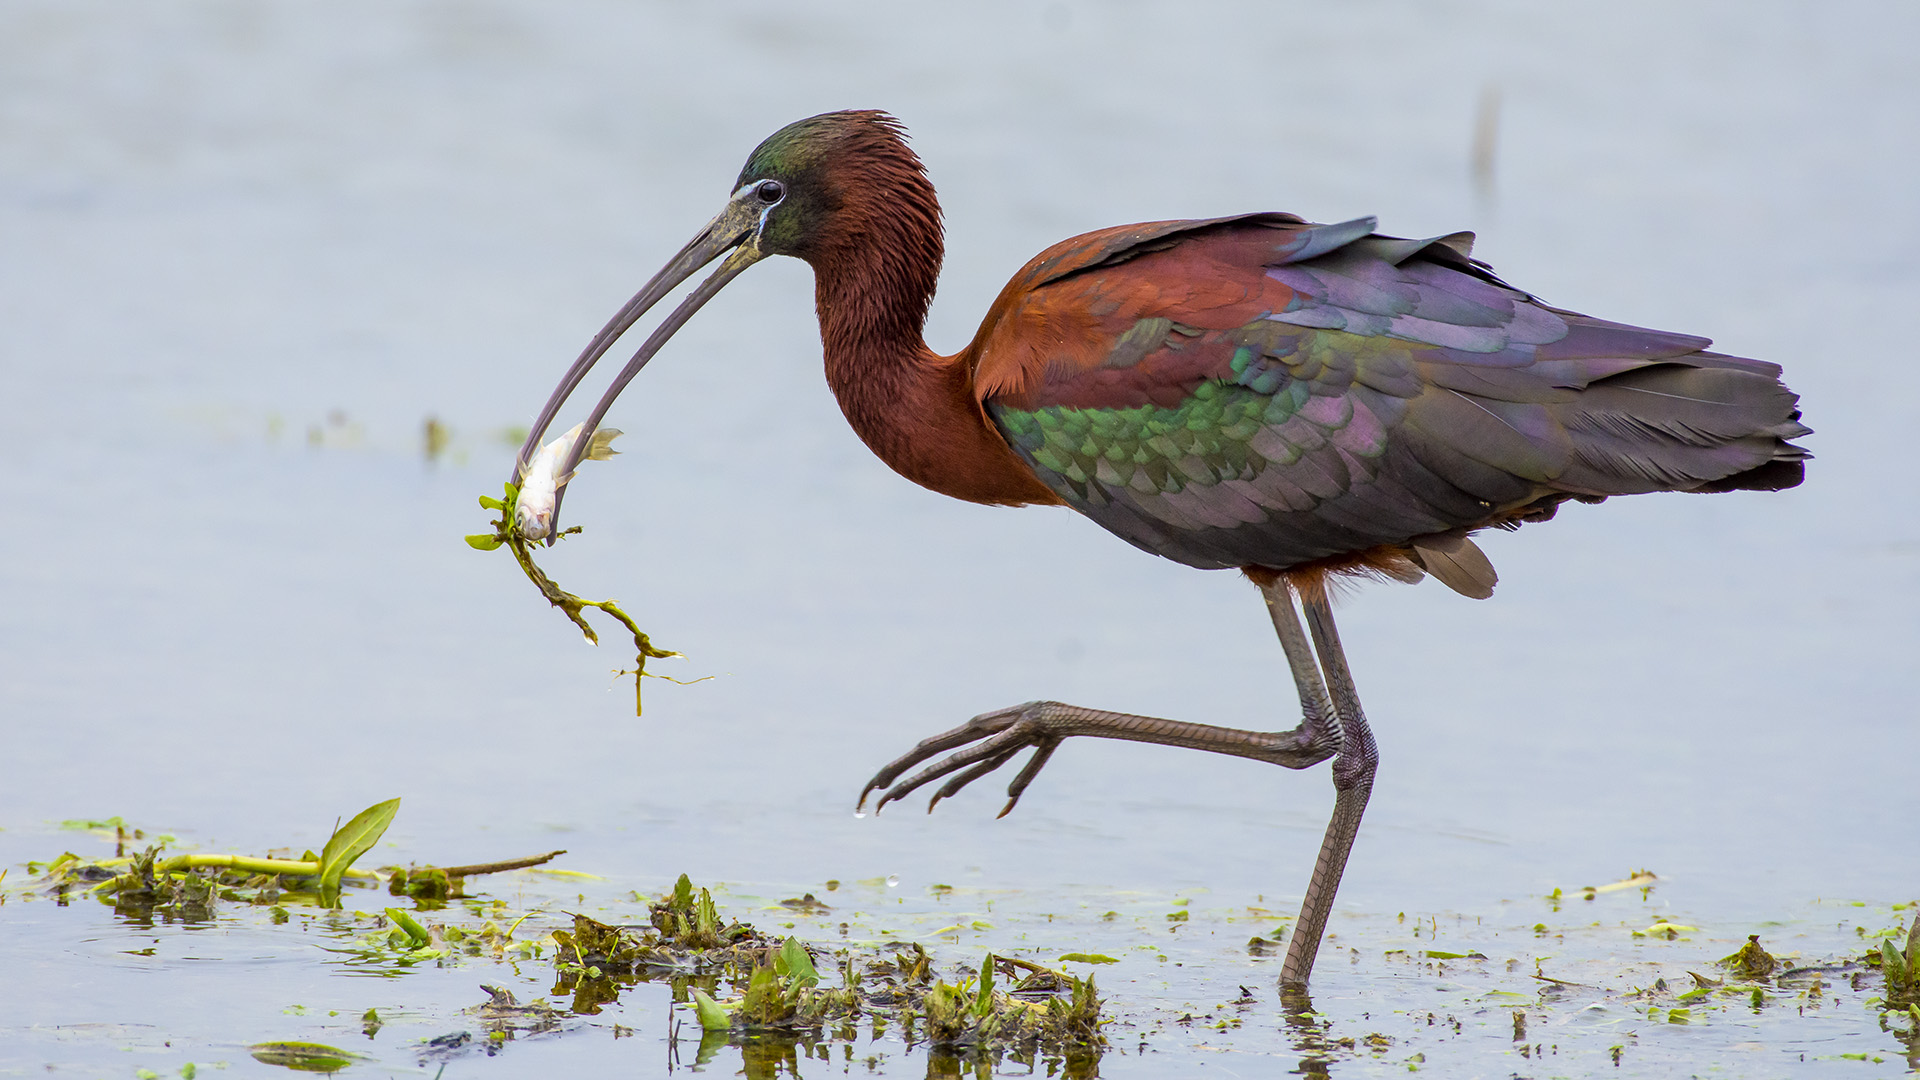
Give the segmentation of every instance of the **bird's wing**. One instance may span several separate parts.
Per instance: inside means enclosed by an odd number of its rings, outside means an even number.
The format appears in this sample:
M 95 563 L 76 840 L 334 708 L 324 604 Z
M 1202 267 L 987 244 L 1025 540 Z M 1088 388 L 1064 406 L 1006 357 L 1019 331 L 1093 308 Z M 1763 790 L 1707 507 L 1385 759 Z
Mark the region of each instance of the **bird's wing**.
M 974 346 L 976 393 L 1014 450 L 1068 503 L 1137 546 L 1198 567 L 1287 567 L 1418 540 L 1443 561 L 1465 530 L 1498 522 L 1541 500 L 1705 487 L 1803 453 L 1782 441 L 1805 432 L 1774 364 L 1703 353 L 1709 340 L 1602 321 L 1551 308 L 1502 282 L 1470 257 L 1471 234 L 1412 241 L 1374 235 L 1371 219 L 1322 227 L 1261 215 L 1196 223 L 1159 223 L 1090 234 L 1044 253 L 1003 292 Z M 1469 594 L 1491 588 L 1484 582 L 1447 580 Z

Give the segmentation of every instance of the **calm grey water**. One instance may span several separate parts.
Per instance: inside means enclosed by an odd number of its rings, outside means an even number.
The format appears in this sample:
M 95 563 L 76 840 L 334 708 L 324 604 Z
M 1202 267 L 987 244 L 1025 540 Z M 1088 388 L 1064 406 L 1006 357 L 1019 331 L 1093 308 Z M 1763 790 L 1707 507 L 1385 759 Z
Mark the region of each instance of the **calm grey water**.
M 1342 899 L 1348 911 L 1473 910 L 1649 866 L 1671 900 L 1722 925 L 1793 917 L 1816 899 L 1910 900 L 1920 889 L 1913 658 L 1920 643 L 1920 510 L 1910 464 L 1920 379 L 1909 318 L 1920 283 L 1920 98 L 1914 6 L 1830 3 L 1532 5 L 1519 3 L 1195 4 L 48 3 L 0 1 L 0 418 L 10 523 L 0 540 L 0 855 L 12 867 L 74 845 L 52 822 L 111 813 L 217 851 L 320 844 L 336 816 L 403 794 L 391 858 L 457 863 L 566 846 L 569 865 L 598 873 L 796 883 L 881 876 L 1047 891 L 1196 888 L 1294 905 L 1332 799 L 1324 770 L 1303 774 L 1137 746 L 1068 745 L 1008 820 L 993 784 L 940 808 L 855 820 L 852 799 L 874 766 L 974 712 L 1037 697 L 1247 726 L 1291 726 L 1291 689 L 1256 592 L 1236 577 L 1156 562 L 1065 511 L 984 509 L 945 500 L 894 477 L 849 432 L 822 380 L 807 268 L 788 259 L 754 270 L 698 316 L 614 409 L 627 455 L 586 469 L 565 504 L 586 533 L 549 553 L 548 568 L 569 589 L 622 600 L 697 686 L 648 682 L 646 716 L 634 718 L 618 645 L 590 648 L 500 554 L 468 550 L 512 455 L 501 431 L 527 422 L 581 342 L 717 208 L 747 151 L 785 121 L 836 107 L 885 107 L 906 121 L 946 204 L 951 248 L 928 338 L 958 349 L 1008 274 L 1055 239 L 1115 222 L 1281 208 L 1328 222 L 1372 213 L 1401 236 L 1476 229 L 1482 259 L 1556 305 L 1715 338 L 1721 350 L 1783 362 L 1816 432 L 1807 485 L 1790 493 L 1618 500 L 1484 543 L 1503 576 L 1494 600 L 1473 604 L 1436 585 L 1362 588 L 1341 607 L 1345 639 L 1385 760 Z M 82 932 L 44 907 L 0 939 L 0 1030 L 112 1020 L 157 989 L 107 977 L 51 937 Z M 1501 100 L 1493 189 L 1476 189 L 1468 165 L 1475 112 L 1491 87 Z M 82 1051 L 54 1039 L 1 1037 L 0 1068 L 36 1069 Z M 428 415 L 455 433 L 437 462 L 420 449 Z

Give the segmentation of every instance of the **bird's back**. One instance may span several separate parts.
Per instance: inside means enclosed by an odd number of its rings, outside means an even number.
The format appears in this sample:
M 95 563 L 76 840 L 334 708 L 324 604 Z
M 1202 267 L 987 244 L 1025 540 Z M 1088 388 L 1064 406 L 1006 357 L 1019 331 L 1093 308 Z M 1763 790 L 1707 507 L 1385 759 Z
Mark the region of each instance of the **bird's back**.
M 1199 568 L 1386 568 L 1408 561 L 1470 596 L 1491 591 L 1492 570 L 1464 538 L 1472 529 L 1549 517 L 1559 501 L 1654 491 L 1772 490 L 1799 484 L 1806 452 L 1788 441 L 1808 432 L 1775 364 L 1706 352 L 1708 339 L 1617 324 L 1550 307 L 1507 285 L 1469 257 L 1470 234 L 1415 241 L 1374 235 L 1372 219 L 1320 227 L 1285 215 L 1126 226 L 1072 239 L 1038 256 L 1003 292 L 974 346 L 974 384 L 985 408 L 1019 456 L 1070 505 L 1139 547 Z

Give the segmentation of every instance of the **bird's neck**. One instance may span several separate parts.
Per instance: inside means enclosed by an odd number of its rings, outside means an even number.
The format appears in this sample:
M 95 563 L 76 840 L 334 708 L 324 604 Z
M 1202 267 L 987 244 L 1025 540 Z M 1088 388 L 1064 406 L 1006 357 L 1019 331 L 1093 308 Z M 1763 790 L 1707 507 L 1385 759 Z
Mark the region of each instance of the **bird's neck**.
M 889 213 L 837 233 L 849 242 L 813 261 L 827 380 L 851 426 L 872 451 L 902 476 L 935 491 L 969 501 L 998 504 L 1056 503 L 1060 500 L 1017 458 L 988 419 L 974 391 L 970 353 L 943 358 L 927 345 L 922 334 L 943 253 L 937 206 L 929 213 Z

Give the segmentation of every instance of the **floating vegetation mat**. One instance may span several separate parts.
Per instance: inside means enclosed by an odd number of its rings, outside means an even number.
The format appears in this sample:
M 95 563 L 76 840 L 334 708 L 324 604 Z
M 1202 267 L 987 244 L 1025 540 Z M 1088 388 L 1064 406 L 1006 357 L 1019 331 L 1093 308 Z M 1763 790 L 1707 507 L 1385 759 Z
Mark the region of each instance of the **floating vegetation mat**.
M 63 855 L 9 867 L 0 881 L 0 950 L 15 1003 L 0 1023 L 0 1073 L 83 1065 L 105 1075 L 185 1076 L 221 1065 L 367 1075 L 662 1074 L 685 1067 L 725 1075 L 1057 1076 L 1334 1075 L 1672 1076 L 1714 1070 L 1738 1076 L 1875 1075 L 1920 1070 L 1920 939 L 1912 904 L 1822 900 L 1771 924 L 1729 926 L 1670 904 L 1654 874 L 1490 904 L 1481 913 L 1337 912 L 1309 1000 L 1283 998 L 1275 984 L 1293 905 L 1278 898 L 1089 888 L 1022 891 L 862 878 L 775 889 L 570 866 L 549 852 L 468 865 L 393 865 L 367 837 L 399 807 L 385 802 L 342 824 L 319 854 L 191 852 L 113 820 L 70 823 Z M 331 901 L 319 884 L 330 865 L 341 870 Z
M 1043 1059 L 1072 1076 L 1090 1076 L 1104 1041 L 1100 1031 L 1100 1000 L 1091 975 L 1083 978 L 1030 961 L 987 953 L 978 966 L 956 965 L 952 981 L 942 978 L 924 945 L 903 940 L 861 947 L 810 947 L 792 935 L 775 942 L 741 921 L 723 924 L 709 892 L 682 876 L 671 893 L 650 905 L 647 925 L 613 926 L 576 913 L 572 930 L 554 930 L 561 989 L 572 989 L 574 1012 L 594 1011 L 617 996 L 621 981 L 669 980 L 677 1001 L 690 1001 L 701 1033 L 695 1064 L 705 1064 L 721 1047 L 745 1041 L 793 1058 L 802 1043 L 818 1044 L 835 1036 L 850 1044 L 859 1038 L 854 1026 L 866 1022 L 874 1040 L 896 1025 L 908 1046 L 923 1044 L 945 1058 L 991 1065 L 1004 1057 L 1030 1066 Z M 794 903 L 826 907 L 808 896 Z M 819 960 L 832 960 L 824 976 Z

